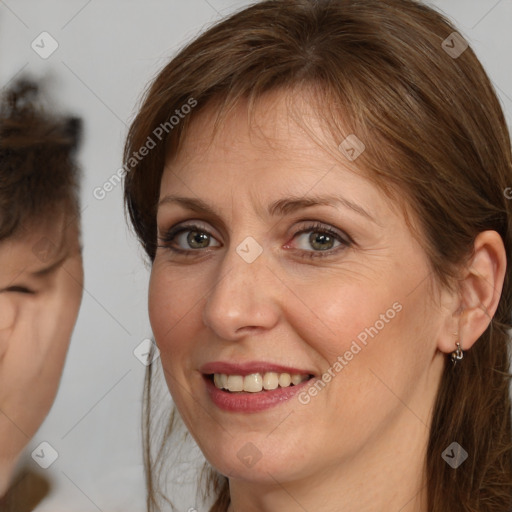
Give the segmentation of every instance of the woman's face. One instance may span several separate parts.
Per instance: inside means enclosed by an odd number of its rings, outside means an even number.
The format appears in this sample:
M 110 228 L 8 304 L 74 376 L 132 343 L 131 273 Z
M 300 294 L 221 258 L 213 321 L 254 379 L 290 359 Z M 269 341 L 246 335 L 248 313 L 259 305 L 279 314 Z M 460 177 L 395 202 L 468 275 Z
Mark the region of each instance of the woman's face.
M 246 108 L 231 113 L 211 146 L 212 119 L 207 113 L 194 122 L 178 158 L 167 162 L 162 179 L 157 219 L 160 240 L 151 275 L 149 295 L 150 319 L 170 392 L 186 425 L 212 466 L 231 478 L 272 483 L 289 481 L 340 470 L 356 462 L 370 465 L 373 457 L 392 457 L 398 447 L 407 451 L 408 439 L 427 439 L 430 411 L 440 380 L 445 357 L 437 348 L 437 334 L 442 327 L 437 308 L 427 290 L 432 277 L 425 254 L 408 229 L 403 216 L 371 181 L 347 169 L 342 151 L 336 159 L 289 117 L 282 96 L 277 93 L 260 101 L 252 128 L 248 125 Z M 342 141 L 328 141 L 314 113 L 302 104 L 311 131 L 335 152 Z M 313 375 L 312 379 L 290 387 L 290 375 Z M 224 390 L 212 383 L 211 373 L 229 375 L 213 377 Z
M 0 409 L 0 470 L 13 462 L 44 420 L 55 398 L 71 336 L 78 314 L 83 292 L 83 268 L 79 224 L 76 217 L 64 214 L 64 210 L 56 216 L 37 217 L 18 237 L 5 240 L 0 244 Z M 6 481 L 0 481 L 0 496 L 5 490 Z

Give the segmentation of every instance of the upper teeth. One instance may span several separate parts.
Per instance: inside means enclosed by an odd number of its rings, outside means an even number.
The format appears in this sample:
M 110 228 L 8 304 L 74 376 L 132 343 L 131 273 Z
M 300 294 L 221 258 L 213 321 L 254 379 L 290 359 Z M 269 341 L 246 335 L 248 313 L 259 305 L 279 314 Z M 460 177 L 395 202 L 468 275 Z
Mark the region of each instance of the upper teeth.
M 259 373 L 255 373 L 244 376 L 238 375 L 214 374 L 214 383 L 217 388 L 222 389 L 226 389 L 232 392 L 238 392 L 242 391 L 249 392 L 259 392 L 263 389 L 268 390 L 272 390 L 278 387 L 287 387 L 292 384 L 297 385 L 303 381 L 308 379 L 309 375 L 269 372 L 263 374 Z

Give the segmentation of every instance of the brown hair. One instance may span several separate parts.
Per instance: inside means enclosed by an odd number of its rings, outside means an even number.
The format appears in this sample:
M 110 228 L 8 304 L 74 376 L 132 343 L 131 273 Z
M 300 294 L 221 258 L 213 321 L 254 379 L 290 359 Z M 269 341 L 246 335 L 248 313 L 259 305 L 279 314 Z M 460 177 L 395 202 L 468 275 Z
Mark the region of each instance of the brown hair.
M 21 229 L 40 215 L 49 215 L 65 206 L 70 213 L 78 217 L 79 209 L 79 169 L 74 159 L 75 153 L 78 147 L 82 121 L 76 117 L 61 117 L 46 112 L 38 101 L 39 89 L 36 83 L 28 79 L 21 79 L 3 93 L 0 108 L 0 241 L 8 237 L 21 233 Z
M 418 237 L 430 261 L 433 275 L 443 285 L 453 287 L 457 285 L 457 270 L 469 260 L 476 236 L 483 230 L 495 230 L 502 236 L 509 262 L 512 252 L 511 204 L 503 192 L 512 184 L 511 140 L 499 101 L 487 75 L 470 47 L 457 56 L 447 50 L 455 45 L 453 24 L 435 10 L 413 0 L 266 0 L 223 19 L 184 47 L 152 82 L 129 132 L 125 148 L 126 163 L 176 111 L 193 98 L 198 106 L 165 133 L 158 145 L 128 171 L 125 182 L 125 204 L 133 226 L 151 262 L 156 250 L 156 208 L 165 158 L 178 152 L 190 124 L 207 105 L 218 105 L 217 127 L 233 107 L 248 99 L 250 112 L 255 101 L 267 91 L 307 88 L 318 112 L 340 142 L 352 132 L 367 146 L 356 163 L 390 195 L 390 190 L 400 191 L 422 230 Z M 425 467 L 429 511 L 502 512 L 512 509 L 512 453 L 508 347 L 512 302 L 511 269 L 508 265 L 499 306 L 486 331 L 455 368 L 446 365 L 435 402 Z M 151 449 L 152 369 L 149 365 L 146 377 L 144 421 L 148 511 L 158 510 L 158 489 L 156 483 L 164 447 L 153 457 Z M 228 479 L 208 469 L 216 501 L 210 512 L 225 512 L 229 501 Z M 453 470 L 440 455 L 455 440 L 470 454 L 461 469 Z M 164 444 L 173 430 L 174 411 L 164 433 Z

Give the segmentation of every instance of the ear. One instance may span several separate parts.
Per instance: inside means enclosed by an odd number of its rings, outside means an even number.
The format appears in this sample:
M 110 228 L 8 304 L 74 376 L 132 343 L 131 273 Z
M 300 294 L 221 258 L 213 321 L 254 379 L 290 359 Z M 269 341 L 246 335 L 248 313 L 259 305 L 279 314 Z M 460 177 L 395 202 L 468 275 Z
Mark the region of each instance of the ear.
M 460 284 L 459 297 L 453 297 L 451 304 L 452 316 L 446 319 L 444 333 L 439 339 L 438 347 L 442 352 L 451 353 L 456 349 L 455 342 L 459 342 L 463 350 L 470 349 L 488 327 L 497 309 L 503 286 L 507 264 L 506 253 L 502 238 L 497 232 L 488 230 L 480 233 L 476 238 L 474 244 L 474 254 L 463 271 Z

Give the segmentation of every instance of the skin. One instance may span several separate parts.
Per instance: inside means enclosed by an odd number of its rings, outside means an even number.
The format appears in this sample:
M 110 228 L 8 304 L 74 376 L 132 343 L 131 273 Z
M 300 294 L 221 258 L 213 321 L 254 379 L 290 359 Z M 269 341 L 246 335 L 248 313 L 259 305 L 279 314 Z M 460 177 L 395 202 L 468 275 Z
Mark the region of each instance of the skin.
M 72 218 L 61 210 L 57 216 L 45 217 L 13 237 L 0 242 L 0 382 L 0 495 L 6 492 L 14 466 L 20 453 L 37 430 L 48 413 L 55 398 L 72 332 L 76 321 L 82 297 L 83 283 L 82 251 L 80 243 L 79 227 L 76 218 Z
M 161 183 L 160 200 L 170 194 L 203 199 L 217 214 L 216 218 L 167 201 L 159 205 L 157 216 L 159 237 L 177 224 L 199 223 L 202 231 L 212 235 L 203 245 L 189 245 L 186 232 L 159 246 L 152 268 L 149 291 L 150 319 L 170 392 L 184 422 L 209 462 L 230 480 L 231 511 L 258 512 L 312 510 L 322 512 L 427 511 L 422 473 L 432 409 L 447 355 L 453 351 L 458 338 L 466 351 L 485 330 L 497 307 L 507 263 L 502 241 L 495 231 L 482 232 L 475 242 L 475 257 L 461 273 L 460 285 L 456 293 L 437 287 L 425 253 L 408 228 L 402 213 L 361 173 L 351 171 L 336 149 L 340 141 L 330 140 L 312 109 L 298 92 L 296 99 L 311 132 L 289 115 L 282 93 L 272 93 L 259 101 L 254 124 L 249 126 L 244 105 L 231 113 L 211 145 L 212 111 L 207 109 L 194 123 L 177 158 L 167 161 Z M 306 369 L 319 376 L 350 348 L 357 335 L 376 322 L 397 301 L 403 307 L 306 406 L 294 399 L 264 411 L 250 414 L 222 411 L 210 401 L 199 368 L 206 362 L 263 360 Z M 266 206 L 282 197 L 330 194 L 334 192 L 365 209 L 375 221 L 344 206 L 314 206 L 271 218 Z M 332 238 L 325 257 L 312 259 L 302 256 L 321 251 L 309 238 L 314 229 L 297 234 L 315 221 L 354 240 L 348 247 Z M 264 250 L 250 265 L 236 253 L 236 247 L 250 235 Z M 262 456 L 251 468 L 243 464 L 236 453 L 250 441 Z M 171 252 L 170 247 L 196 251 L 189 256 Z M 312 140 L 310 132 L 323 142 L 323 147 Z

